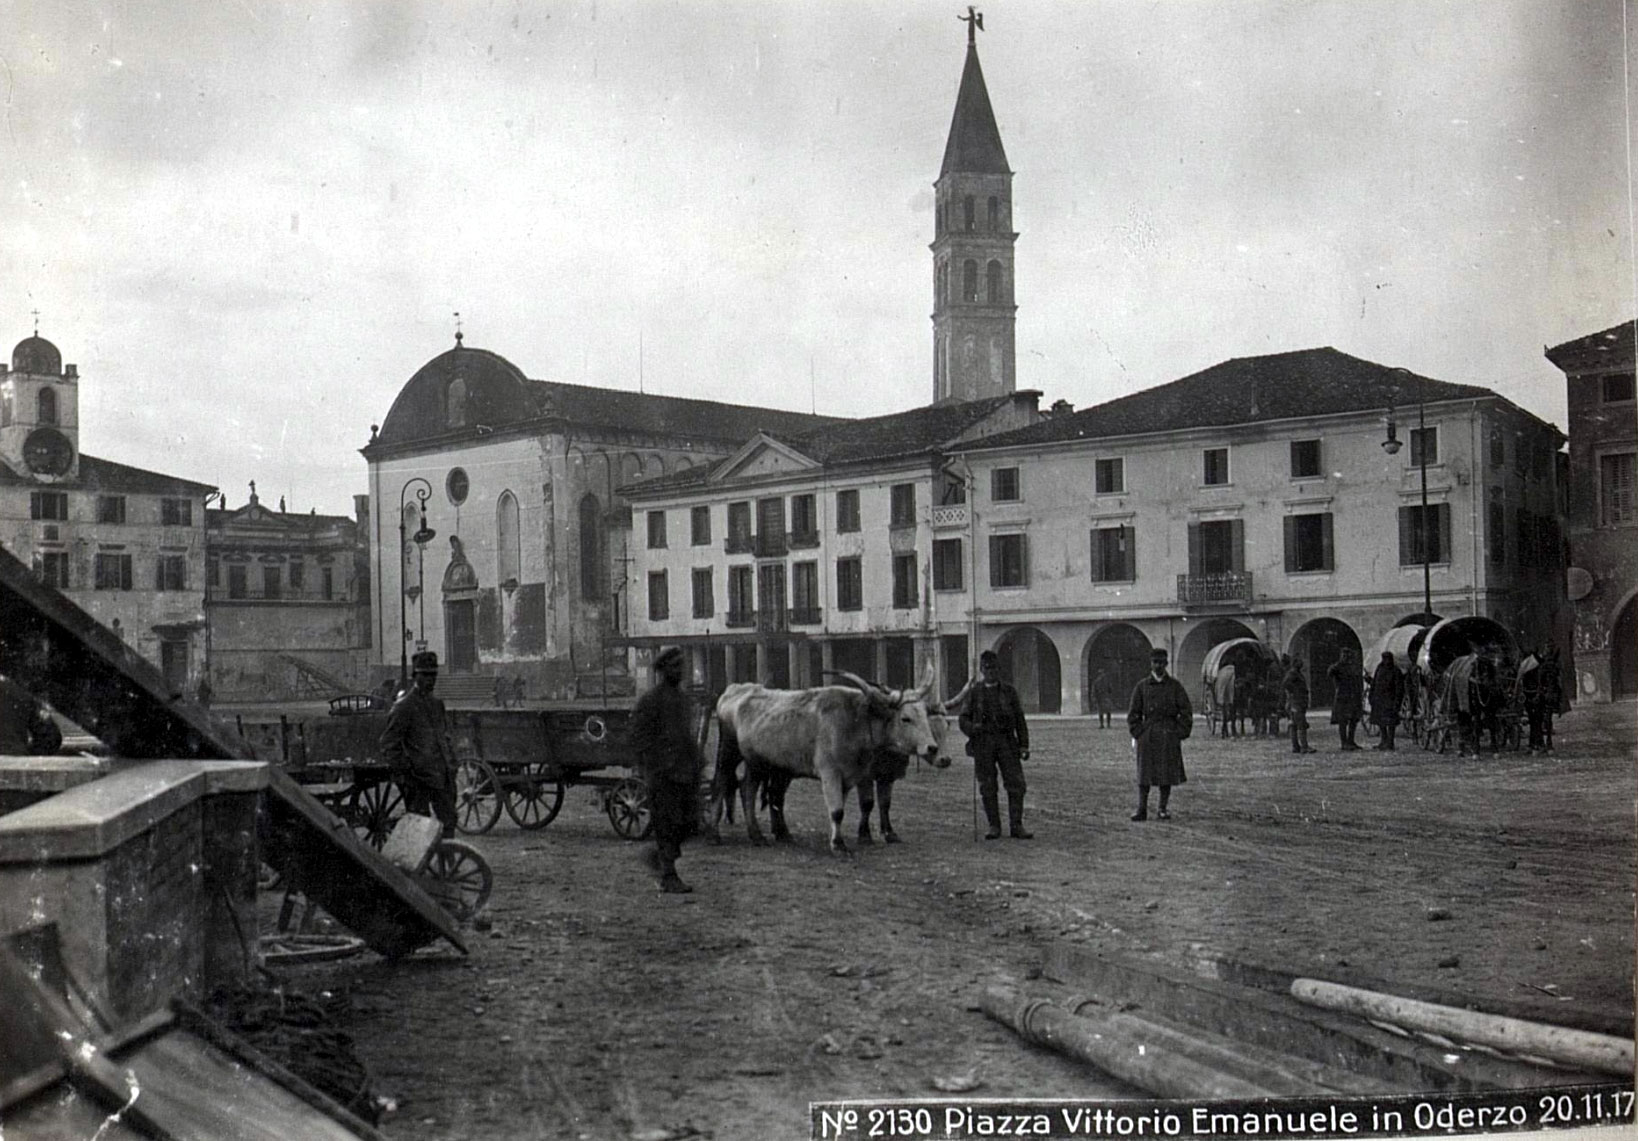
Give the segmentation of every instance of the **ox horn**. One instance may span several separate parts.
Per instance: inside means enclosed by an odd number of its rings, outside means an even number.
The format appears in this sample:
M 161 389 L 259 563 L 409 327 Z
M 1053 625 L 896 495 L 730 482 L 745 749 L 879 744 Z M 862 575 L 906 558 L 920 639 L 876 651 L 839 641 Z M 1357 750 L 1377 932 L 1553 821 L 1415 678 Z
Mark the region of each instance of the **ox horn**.
M 916 688 L 903 694 L 905 700 L 924 701 L 933 690 L 936 679 L 935 671 L 930 661 L 924 671 L 922 684 Z
M 880 693 L 885 692 L 882 688 L 849 671 L 825 671 L 829 675 L 839 677 L 845 680 L 867 694 Z
M 975 679 L 969 678 L 957 693 L 951 697 L 940 702 L 937 708 L 945 712 L 949 712 L 961 706 L 969 694 L 975 683 Z

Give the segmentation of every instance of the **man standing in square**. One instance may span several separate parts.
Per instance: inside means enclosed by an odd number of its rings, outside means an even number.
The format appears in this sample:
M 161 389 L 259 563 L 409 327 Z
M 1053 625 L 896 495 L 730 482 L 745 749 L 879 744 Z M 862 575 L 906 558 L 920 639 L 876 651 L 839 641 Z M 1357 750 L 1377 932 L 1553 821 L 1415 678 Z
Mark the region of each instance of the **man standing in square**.
M 1169 801 L 1172 786 L 1187 782 L 1180 742 L 1191 735 L 1193 720 L 1192 704 L 1181 683 L 1167 672 L 1168 652 L 1160 647 L 1151 651 L 1151 671 L 1135 687 L 1129 704 L 1128 725 L 1134 744 L 1138 785 L 1137 809 L 1130 819 L 1137 822 L 1147 820 L 1150 785 L 1160 787 L 1158 819 L 1170 820 Z
M 698 795 L 703 761 L 695 742 L 688 700 L 681 690 L 685 659 L 681 649 L 674 646 L 663 650 L 653 664 L 659 679 L 634 705 L 630 725 L 630 740 L 647 787 L 656 848 L 647 854 L 651 864 L 661 875 L 658 888 L 665 893 L 688 893 L 694 889 L 679 878 L 676 868 L 682 845 L 696 831 L 699 818 Z
M 420 815 L 433 814 L 443 827 L 444 837 L 455 833 L 455 771 L 457 763 L 449 733 L 444 702 L 432 696 L 438 675 L 438 659 L 433 651 L 416 652 L 412 660 L 412 685 L 392 706 L 380 742 L 383 758 L 393 772 L 393 779 L 401 786 L 407 811 Z
M 1007 793 L 1011 837 L 1026 840 L 1034 837 L 1023 825 L 1023 809 L 1026 784 L 1021 762 L 1029 757 L 1029 733 L 1016 689 L 1000 679 L 998 655 L 988 649 L 979 656 L 981 682 L 971 690 L 960 715 L 960 727 L 968 738 L 988 827 L 985 839 L 992 840 L 1001 836 L 997 774 Z

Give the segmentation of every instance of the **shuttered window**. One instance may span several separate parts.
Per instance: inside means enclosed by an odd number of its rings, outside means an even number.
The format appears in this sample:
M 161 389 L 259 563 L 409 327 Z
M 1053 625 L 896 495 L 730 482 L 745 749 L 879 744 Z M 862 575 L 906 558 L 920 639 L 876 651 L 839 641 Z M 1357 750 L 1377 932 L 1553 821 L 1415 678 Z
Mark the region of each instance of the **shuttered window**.
M 1638 521 L 1638 498 L 1635 494 L 1635 478 L 1638 474 L 1638 456 L 1631 452 L 1601 456 L 1600 467 L 1602 522 L 1606 527 Z
M 1333 524 L 1333 515 L 1327 512 L 1285 516 L 1284 521 L 1284 565 L 1287 573 L 1301 573 L 1335 570 Z
M 989 540 L 990 566 L 990 584 L 992 588 L 1024 587 L 1028 585 L 1027 535 L 1019 534 L 992 535 Z
M 1095 582 L 1130 582 L 1135 580 L 1135 528 L 1128 526 L 1093 529 L 1091 533 L 1091 580 Z
M 1188 539 L 1189 555 L 1189 575 L 1194 576 L 1244 572 L 1244 527 L 1242 519 L 1206 521 L 1189 525 Z
M 1450 507 L 1447 502 L 1428 506 L 1429 526 L 1424 524 L 1423 509 L 1420 505 L 1404 506 L 1399 509 L 1400 564 L 1404 566 L 1448 562 L 1450 547 Z M 1426 556 L 1424 560 L 1424 542 L 1426 546 Z

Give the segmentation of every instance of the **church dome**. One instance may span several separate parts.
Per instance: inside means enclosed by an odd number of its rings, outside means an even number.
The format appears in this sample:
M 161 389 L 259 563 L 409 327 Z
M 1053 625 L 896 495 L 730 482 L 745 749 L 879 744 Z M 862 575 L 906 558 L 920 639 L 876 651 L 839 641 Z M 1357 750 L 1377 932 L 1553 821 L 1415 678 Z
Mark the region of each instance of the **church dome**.
M 12 371 L 35 375 L 61 376 L 62 371 L 62 359 L 59 350 L 50 342 L 35 335 L 18 342 L 12 354 Z
M 452 435 L 479 434 L 541 415 L 533 383 L 513 364 L 497 354 L 457 343 L 456 347 L 437 356 L 421 367 L 400 391 L 371 446 L 396 445 Z

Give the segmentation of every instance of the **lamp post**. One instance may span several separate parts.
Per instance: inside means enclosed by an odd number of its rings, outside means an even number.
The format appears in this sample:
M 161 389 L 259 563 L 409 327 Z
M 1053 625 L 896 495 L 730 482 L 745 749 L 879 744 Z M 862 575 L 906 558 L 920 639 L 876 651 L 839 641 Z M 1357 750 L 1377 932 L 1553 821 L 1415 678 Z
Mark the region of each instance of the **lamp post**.
M 409 676 L 408 649 L 408 633 L 406 609 L 408 592 L 403 561 L 409 541 L 415 542 L 420 551 L 424 553 L 425 544 L 436 536 L 436 532 L 427 527 L 425 505 L 431 494 L 431 484 L 423 477 L 414 477 L 405 483 L 401 489 L 399 514 L 400 522 L 400 614 L 401 684 L 407 684 Z M 416 498 L 419 504 L 420 526 L 412 537 L 408 535 L 405 515 L 406 497 L 410 488 L 418 484 L 422 485 L 416 490 Z
M 1420 527 L 1420 541 L 1423 569 L 1424 600 L 1423 625 L 1431 625 L 1433 621 L 1431 601 L 1431 522 L 1429 516 L 1427 469 L 1428 454 L 1425 415 L 1425 379 L 1405 368 L 1395 368 L 1393 372 L 1415 377 L 1417 384 L 1418 424 L 1419 442 L 1417 458 L 1420 471 L 1421 506 Z M 1390 401 L 1386 425 L 1386 437 L 1380 446 L 1392 457 L 1400 451 L 1401 443 L 1398 438 L 1394 407 L 1399 390 L 1395 385 Z

